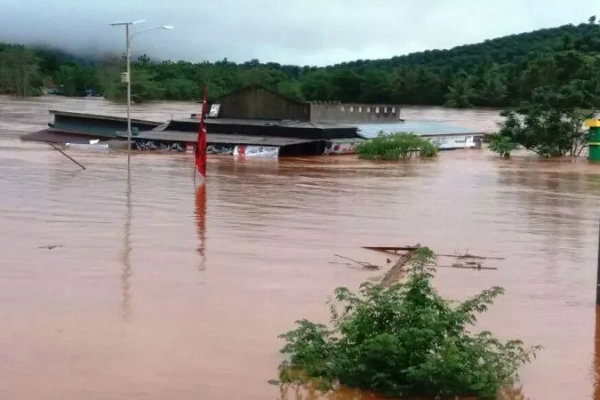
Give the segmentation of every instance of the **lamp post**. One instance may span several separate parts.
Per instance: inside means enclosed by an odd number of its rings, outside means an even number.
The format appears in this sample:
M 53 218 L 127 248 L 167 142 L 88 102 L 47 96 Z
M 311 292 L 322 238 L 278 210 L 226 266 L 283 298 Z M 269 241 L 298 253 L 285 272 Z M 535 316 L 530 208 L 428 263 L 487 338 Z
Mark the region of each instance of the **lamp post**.
M 170 25 L 164 25 L 151 28 L 130 34 L 130 26 L 144 22 L 144 19 L 130 22 L 116 22 L 109 25 L 114 26 L 125 26 L 126 46 L 126 72 L 123 78 L 127 85 L 127 141 L 128 155 L 130 154 L 131 146 L 131 82 L 130 59 L 130 47 L 133 37 L 145 32 L 162 29 L 169 30 L 175 29 Z M 129 163 L 129 156 L 128 161 Z

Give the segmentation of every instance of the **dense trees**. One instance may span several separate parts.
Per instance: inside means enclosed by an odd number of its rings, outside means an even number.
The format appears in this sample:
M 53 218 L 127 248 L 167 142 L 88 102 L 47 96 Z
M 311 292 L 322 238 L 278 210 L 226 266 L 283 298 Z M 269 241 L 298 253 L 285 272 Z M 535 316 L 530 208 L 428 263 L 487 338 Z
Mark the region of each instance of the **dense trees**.
M 379 60 L 359 60 L 321 68 L 306 66 L 281 65 L 277 63 L 262 63 L 255 59 L 244 63 L 234 63 L 227 60 L 197 63 L 164 61 L 154 62 L 144 55 L 134 60 L 132 73 L 134 98 L 138 100 L 161 99 L 187 100 L 200 98 L 203 84 L 209 84 L 212 99 L 249 84 L 260 84 L 300 100 L 329 100 L 437 105 L 445 104 L 454 107 L 487 106 L 516 106 L 531 100 L 535 89 L 543 86 L 555 90 L 576 81 L 591 82 L 600 79 L 600 27 L 593 17 L 588 22 L 577 26 L 571 25 L 503 37 L 472 45 L 466 45 L 447 50 L 432 50 Z M 110 98 L 119 99 L 125 95 L 118 73 L 124 69 L 122 57 L 107 59 L 85 60 L 57 51 L 45 49 L 32 49 L 0 44 L 0 92 L 18 95 L 32 95 L 39 87 L 56 85 L 65 95 L 83 95 L 91 88 Z
M 41 87 L 42 83 L 40 77 L 40 60 L 34 52 L 21 46 L 0 45 L 0 92 L 11 94 L 22 97 L 37 94 L 35 89 Z
M 558 88 L 550 86 L 542 86 L 533 90 L 531 101 L 515 109 L 504 112 L 505 120 L 499 132 L 491 140 L 491 150 L 507 157 L 519 144 L 543 157 L 564 156 L 562 155 L 578 156 L 586 145 L 588 140 L 588 131 L 582 127 L 585 119 L 593 117 L 598 112 L 600 84 L 597 80 L 574 80 L 569 83 Z

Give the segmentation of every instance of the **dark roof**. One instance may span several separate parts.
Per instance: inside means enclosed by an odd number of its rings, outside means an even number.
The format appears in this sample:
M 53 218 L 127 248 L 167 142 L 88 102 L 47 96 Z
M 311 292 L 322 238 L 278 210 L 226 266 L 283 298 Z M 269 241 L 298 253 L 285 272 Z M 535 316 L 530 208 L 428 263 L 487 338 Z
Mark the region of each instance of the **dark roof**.
M 218 104 L 221 99 L 238 94 L 243 92 L 252 90 L 256 89 L 260 89 L 266 91 L 275 95 L 286 101 L 302 105 L 310 103 L 308 102 L 299 101 L 273 90 L 267 88 L 261 85 L 256 84 L 254 85 L 250 85 L 237 90 L 235 90 L 216 99 L 213 103 Z
M 25 134 L 21 136 L 21 140 L 28 141 L 35 141 L 57 143 L 72 143 L 89 144 L 90 140 L 106 138 L 106 135 L 97 135 L 88 133 L 68 132 L 67 132 L 50 128 Z M 109 136 L 113 138 L 113 135 Z
M 127 122 L 127 118 L 125 117 L 110 115 L 105 115 L 84 113 L 67 111 L 55 110 L 49 110 L 50 114 L 61 116 L 70 116 L 79 118 L 96 119 L 112 120 L 113 121 Z M 158 126 L 163 122 L 158 122 L 154 121 L 137 119 L 131 118 L 132 123 L 141 123 L 154 125 Z
M 257 119 L 220 118 L 207 118 L 206 121 L 207 125 L 236 125 L 259 126 L 273 126 L 291 128 L 336 129 L 341 129 L 356 128 L 356 125 L 344 125 L 336 123 L 328 123 L 324 122 L 314 123 L 308 121 L 290 120 L 279 120 Z M 172 120 L 175 122 L 194 123 L 198 124 L 200 120 L 192 118 L 188 118 L 184 119 L 178 119 Z
M 291 137 L 265 136 L 246 135 L 236 134 L 207 133 L 207 142 L 210 144 L 242 144 L 272 146 L 281 146 L 318 141 L 323 139 L 307 139 Z M 134 139 L 191 142 L 196 142 L 198 134 L 196 132 L 170 130 L 166 131 L 144 131 L 135 136 Z M 117 137 L 127 138 L 127 132 L 118 132 Z

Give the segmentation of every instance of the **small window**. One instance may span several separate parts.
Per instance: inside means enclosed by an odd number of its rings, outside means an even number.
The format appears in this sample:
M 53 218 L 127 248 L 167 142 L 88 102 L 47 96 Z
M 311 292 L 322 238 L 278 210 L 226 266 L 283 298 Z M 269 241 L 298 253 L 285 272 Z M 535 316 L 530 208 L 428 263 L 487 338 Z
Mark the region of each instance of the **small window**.
M 350 106 L 349 109 L 349 110 L 351 113 L 354 112 L 354 106 Z
M 342 105 L 340 109 L 341 109 L 342 112 L 345 112 L 345 106 Z
M 367 113 L 371 113 L 371 107 L 366 107 L 366 111 Z
M 375 109 L 375 113 L 377 113 L 378 114 L 380 110 L 378 105 L 377 107 L 376 105 Z
M 394 114 L 396 113 L 396 108 L 394 105 L 391 110 L 391 113 Z
M 359 106 L 358 108 L 358 112 L 361 113 L 362 113 L 362 106 Z
M 388 113 L 388 109 L 387 106 L 384 106 L 383 109 L 383 113 L 387 114 Z

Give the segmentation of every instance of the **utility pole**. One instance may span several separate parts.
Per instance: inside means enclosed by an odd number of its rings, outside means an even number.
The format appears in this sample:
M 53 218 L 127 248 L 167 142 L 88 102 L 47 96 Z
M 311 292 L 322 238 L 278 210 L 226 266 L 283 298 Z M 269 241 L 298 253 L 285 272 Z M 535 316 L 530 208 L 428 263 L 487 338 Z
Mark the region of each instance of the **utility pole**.
M 130 65 L 131 49 L 131 41 L 134 36 L 150 31 L 162 29 L 167 30 L 172 30 L 174 26 L 168 25 L 164 25 L 151 28 L 130 34 L 130 25 L 138 24 L 143 22 L 146 20 L 140 20 L 129 22 L 116 22 L 109 25 L 114 26 L 125 26 L 126 52 L 126 73 L 123 75 L 122 80 L 127 86 L 127 138 L 128 160 L 128 166 L 130 162 L 131 140 L 132 133 L 131 128 L 131 69 Z

